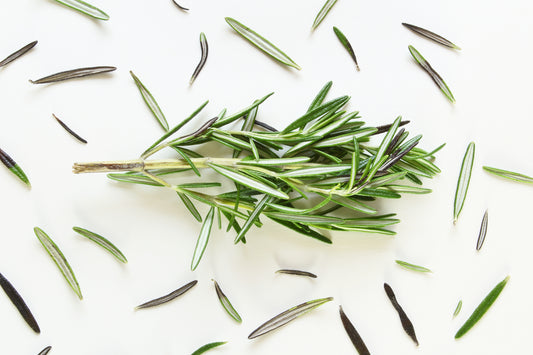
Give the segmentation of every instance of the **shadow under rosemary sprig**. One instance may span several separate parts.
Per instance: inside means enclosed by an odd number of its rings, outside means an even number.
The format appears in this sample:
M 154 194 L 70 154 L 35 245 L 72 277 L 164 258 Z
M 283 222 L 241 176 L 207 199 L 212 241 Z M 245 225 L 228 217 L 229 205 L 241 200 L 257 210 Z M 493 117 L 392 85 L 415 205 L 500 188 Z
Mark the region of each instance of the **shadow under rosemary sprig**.
M 346 96 L 324 101 L 332 83 L 328 83 L 317 95 L 306 113 L 292 122 L 282 131 L 264 131 L 256 129 L 255 120 L 258 107 L 270 94 L 232 115 L 226 116 L 224 111 L 218 116 L 210 120 L 195 132 L 172 139 L 178 129 L 172 129 L 147 150 L 137 160 L 87 163 L 75 163 L 73 169 L 75 173 L 109 172 L 109 178 L 123 182 L 165 187 L 176 191 L 187 208 L 199 222 L 202 218 L 194 203 L 209 205 L 210 210 L 202 228 L 205 234 L 200 236 L 193 260 L 202 255 L 207 243 L 215 211 L 228 221 L 228 230 L 236 231 L 235 243 L 245 242 L 245 235 L 253 226 L 262 227 L 261 217 L 266 217 L 299 233 L 326 243 L 332 243 L 321 231 L 354 231 L 394 235 L 388 227 L 399 222 L 392 214 L 380 215 L 377 210 L 366 203 L 377 198 L 399 198 L 402 193 L 427 193 L 431 190 L 399 182 L 406 181 L 421 185 L 421 177 L 430 178 L 441 171 L 433 163 L 435 150 L 430 153 L 417 147 L 422 135 L 408 139 L 409 133 L 400 127 L 403 123 L 400 116 L 389 126 L 376 128 L 365 126 L 357 112 L 346 112 L 345 107 L 350 98 Z M 210 170 L 234 182 L 235 190 L 210 195 L 205 189 L 221 185 L 217 183 L 196 182 L 185 184 L 171 184 L 166 176 L 192 171 L 199 175 L 204 170 Z M 217 145 L 217 152 L 222 152 L 226 146 L 234 151 L 226 156 L 203 156 L 192 147 L 201 147 L 208 143 Z M 147 158 L 164 149 L 178 153 L 175 159 L 152 160 Z M 381 133 L 386 134 L 378 145 L 371 143 L 371 137 Z M 242 129 L 234 129 L 231 124 L 244 118 Z M 347 218 L 336 212 L 342 208 L 352 215 Z M 306 208 L 298 207 L 304 201 L 310 206 Z M 175 126 L 181 128 L 184 122 Z

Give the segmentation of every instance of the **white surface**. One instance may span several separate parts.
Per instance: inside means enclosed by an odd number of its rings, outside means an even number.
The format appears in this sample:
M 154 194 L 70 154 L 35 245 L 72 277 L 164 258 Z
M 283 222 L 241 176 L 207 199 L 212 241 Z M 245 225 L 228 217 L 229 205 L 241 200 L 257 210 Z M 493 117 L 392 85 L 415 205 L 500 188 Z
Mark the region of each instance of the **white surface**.
M 4 295 L 0 295 L 1 354 L 35 354 L 46 345 L 53 345 L 52 354 L 186 354 L 211 341 L 229 340 L 212 354 L 355 354 L 337 315 L 341 303 L 373 354 L 521 354 L 529 352 L 533 313 L 531 306 L 531 186 L 502 181 L 481 171 L 484 164 L 532 174 L 531 153 L 531 23 L 532 2 L 401 1 L 373 2 L 339 1 L 314 34 L 309 29 L 323 1 L 181 1 L 192 10 L 184 14 L 169 1 L 93 1 L 112 17 L 109 22 L 97 22 L 48 0 L 22 0 L 5 3 L 0 13 L 0 58 L 36 39 L 40 42 L 30 53 L 0 70 L 0 146 L 24 168 L 34 186 L 30 192 L 8 171 L 0 168 L 0 193 L 2 197 L 0 269 L 26 300 L 42 328 L 40 336 L 33 333 Z M 394 238 L 355 234 L 335 234 L 333 246 L 322 245 L 267 221 L 265 227 L 249 233 L 247 246 L 233 246 L 233 236 L 215 230 L 199 268 L 191 273 L 189 266 L 199 227 L 173 193 L 163 189 L 114 183 L 102 175 L 72 175 L 72 162 L 134 158 L 162 134 L 127 71 L 133 70 L 156 97 L 172 127 L 208 98 L 211 103 L 187 129 L 192 130 L 227 106 L 231 113 L 273 90 L 277 93 L 261 105 L 258 118 L 280 128 L 301 114 L 326 80 L 335 81 L 330 96 L 352 95 L 351 105 L 372 126 L 391 122 L 398 114 L 411 121 L 409 132 L 425 134 L 421 146 L 429 150 L 447 141 L 436 162 L 443 173 L 425 184 L 435 192 L 382 203 L 383 211 L 397 212 L 402 221 Z M 235 34 L 223 19 L 232 16 L 270 39 L 304 68 L 299 72 L 278 65 Z M 330 296 L 336 299 L 280 330 L 251 342 L 246 336 L 261 323 L 289 307 L 311 299 Z M 57 242 L 72 265 L 85 298 L 79 302 L 33 234 L 32 227 L 40 226 Z M 453 197 L 462 157 L 469 141 L 476 141 L 476 160 L 467 201 L 456 227 L 452 225 Z M 26 81 L 71 68 L 109 64 L 120 68 L 109 76 L 42 86 L 32 85 Z M 512 276 L 504 292 L 478 325 L 458 342 L 452 336 L 492 287 L 508 274 Z M 458 101 L 452 106 L 408 54 L 407 45 L 413 44 L 445 79 Z M 130 260 L 122 266 L 101 249 L 71 232 L 74 224 L 98 232 L 115 242 Z M 383 291 L 383 282 L 389 282 L 414 325 L 421 345 L 417 349 L 402 329 L 397 315 Z M 132 307 L 170 291 L 196 278 L 200 283 L 180 299 L 159 308 L 135 312 Z M 436 31 L 464 48 L 456 53 L 419 37 L 401 26 L 404 21 Z M 240 326 L 225 313 L 216 298 L 211 278 L 216 278 L 244 320 Z M 187 83 L 200 57 L 199 32 L 206 32 L 210 51 L 207 64 L 192 87 Z M 334 24 L 344 31 L 355 49 L 362 72 L 358 72 L 330 29 Z M 490 213 L 487 239 L 481 253 L 474 249 L 484 209 Z M 278 267 L 306 269 L 320 276 L 315 280 L 273 274 Z M 79 145 L 53 121 L 54 112 L 90 143 Z M 435 273 L 426 275 L 403 270 L 394 263 L 395 258 L 430 267 Z M 459 298 L 464 308 L 456 320 L 451 317 Z

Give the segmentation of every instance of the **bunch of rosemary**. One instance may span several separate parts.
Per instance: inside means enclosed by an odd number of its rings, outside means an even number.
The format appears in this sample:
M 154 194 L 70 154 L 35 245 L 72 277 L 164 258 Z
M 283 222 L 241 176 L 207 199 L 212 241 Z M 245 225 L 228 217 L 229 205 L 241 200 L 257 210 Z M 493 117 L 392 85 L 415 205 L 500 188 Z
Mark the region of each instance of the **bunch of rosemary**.
M 258 106 L 268 98 L 270 94 L 255 102 L 250 106 L 230 116 L 225 116 L 225 110 L 193 133 L 176 138 L 170 138 L 206 106 L 206 102 L 189 117 L 165 134 L 136 160 L 89 163 L 76 163 L 73 168 L 75 173 L 96 172 L 113 172 L 107 177 L 123 182 L 166 187 L 175 190 L 194 218 L 201 222 L 202 218 L 193 201 L 210 206 L 203 223 L 190 268 L 195 269 L 206 247 L 216 212 L 220 228 L 222 215 L 228 222 L 227 231 L 233 229 L 236 234 L 235 243 L 246 242 L 245 235 L 253 226 L 262 227 L 261 215 L 299 233 L 327 243 L 332 243 L 320 230 L 349 231 L 395 234 L 386 227 L 399 222 L 393 214 L 379 215 L 377 210 L 366 203 L 377 198 L 399 198 L 401 193 L 427 193 L 431 190 L 399 182 L 407 180 L 419 185 L 422 177 L 430 178 L 440 171 L 433 163 L 435 150 L 429 153 L 417 147 L 422 135 L 408 139 L 408 133 L 401 126 L 407 122 L 398 117 L 392 124 L 375 128 L 366 126 L 357 113 L 343 110 L 351 97 L 342 96 L 329 101 L 324 101 L 333 83 L 329 82 L 319 92 L 305 113 L 280 132 L 256 119 Z M 197 182 L 182 184 L 171 184 L 166 177 L 192 170 L 200 177 L 202 169 L 209 169 L 233 181 L 235 190 L 214 194 L 204 192 L 209 188 L 221 186 L 218 182 Z M 234 155 L 205 157 L 190 147 L 200 147 L 207 144 L 214 144 L 232 149 Z M 177 159 L 147 160 L 153 154 L 165 148 L 174 150 L 178 155 Z M 372 145 L 370 137 L 386 133 L 379 145 Z M 231 128 L 231 124 L 242 118 L 241 130 Z M 350 210 L 349 217 L 337 212 L 341 209 Z

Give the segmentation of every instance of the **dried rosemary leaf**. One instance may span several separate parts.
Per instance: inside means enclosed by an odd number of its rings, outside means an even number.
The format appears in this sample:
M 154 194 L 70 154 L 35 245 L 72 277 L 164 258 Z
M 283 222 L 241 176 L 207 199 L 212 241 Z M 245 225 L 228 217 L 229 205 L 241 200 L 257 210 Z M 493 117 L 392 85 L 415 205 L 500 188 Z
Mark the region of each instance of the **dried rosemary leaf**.
M 16 162 L 4 151 L 0 148 L 0 161 L 14 174 L 23 182 L 29 187 L 31 188 L 31 184 L 30 184 L 29 180 L 24 172 Z
M 276 273 L 293 275 L 302 276 L 313 278 L 317 278 L 317 275 L 314 274 L 310 272 L 292 269 L 279 269 L 281 270 L 277 270 Z
M 0 285 L 13 304 L 14 304 L 20 314 L 26 322 L 35 333 L 40 333 L 40 329 L 37 322 L 34 317 L 29 308 L 23 299 L 11 283 L 0 273 Z
M 361 355 L 370 355 L 369 351 L 361 337 L 349 319 L 344 312 L 342 306 L 339 306 L 339 312 L 341 320 L 346 331 L 349 337 L 357 351 Z
M 59 3 L 77 11 L 93 18 L 101 20 L 109 20 L 110 16 L 103 11 L 92 5 L 80 0 L 53 0 Z
M 190 84 L 192 84 L 203 68 L 207 60 L 208 54 L 208 43 L 205 35 L 202 31 L 200 34 L 201 58 L 190 79 L 189 85 Z
M 415 265 L 404 261 L 399 260 L 395 260 L 396 263 L 404 268 L 414 271 L 421 272 L 432 272 L 431 270 L 422 266 Z
M 333 30 L 339 40 L 350 56 L 353 60 L 356 66 L 357 71 L 360 71 L 360 69 L 354 52 L 352 47 L 350 43 L 343 33 L 336 27 L 334 25 Z
M 50 346 L 45 347 L 41 352 L 40 351 L 38 355 L 47 355 L 50 351 L 53 348 Z
M 248 337 L 248 339 L 252 339 L 258 337 L 276 329 L 286 324 L 300 316 L 318 307 L 323 304 L 333 300 L 333 297 L 328 297 L 305 302 L 301 304 L 291 308 L 284 312 L 276 316 L 264 323 L 251 333 Z
M 483 169 L 489 173 L 507 179 L 519 182 L 528 183 L 533 183 L 533 177 L 528 176 L 523 174 L 509 171 L 496 168 L 493 167 L 483 166 Z
M 472 314 L 464 324 L 457 332 L 455 335 L 455 339 L 459 339 L 465 334 L 479 321 L 492 305 L 496 300 L 500 294 L 503 290 L 510 277 L 511 276 L 507 276 L 506 278 L 496 285 L 477 307 Z
M 39 42 L 37 41 L 33 41 L 20 49 L 11 54 L 1 61 L 0 62 L 0 67 L 2 67 L 12 62 L 28 52 L 29 51 Z
M 61 72 L 47 76 L 37 80 L 28 80 L 33 84 L 41 84 L 58 82 L 73 79 L 89 76 L 105 73 L 111 72 L 117 69 L 116 67 L 108 66 L 99 66 L 97 67 L 89 67 L 70 70 Z
M 428 74 L 434 82 L 448 99 L 450 102 L 455 103 L 455 99 L 451 91 L 440 75 L 436 72 L 426 60 L 413 46 L 409 45 L 409 50 L 411 54 L 416 61 Z
M 459 300 L 459 301 L 454 311 L 453 315 L 454 319 L 460 312 L 462 307 L 462 300 Z
M 318 13 L 314 21 L 312 26 L 312 30 L 315 30 L 320 24 L 329 12 L 334 5 L 336 4 L 337 0 L 326 0 L 326 1 L 323 6 Z
M 216 281 L 212 280 L 214 283 L 217 296 L 221 304 L 228 314 L 236 321 L 240 323 L 242 322 L 242 318 L 241 317 L 232 305 L 228 298 L 227 297 L 223 292 Z
M 127 263 L 127 260 L 123 253 L 114 245 L 108 240 L 102 236 L 93 232 L 89 231 L 89 230 L 78 227 L 73 227 L 73 230 L 81 235 L 86 238 L 94 242 L 102 247 L 112 254 L 115 258 L 124 263 Z
M 135 310 L 153 307 L 166 303 L 180 296 L 190 290 L 194 286 L 199 282 L 194 280 L 172 292 L 166 295 L 144 303 L 136 307 L 135 306 Z
M 475 143 L 471 142 L 468 146 L 464 156 L 459 176 L 455 195 L 454 206 L 454 222 L 455 224 L 463 207 L 469 186 L 471 175 L 475 154 Z
M 476 245 L 476 250 L 478 250 L 479 251 L 482 247 L 486 237 L 488 222 L 488 210 L 486 210 L 483 216 L 480 228 L 478 239 Z
M 159 106 L 157 102 L 150 92 L 135 74 L 130 70 L 130 74 L 134 80 L 135 83 L 138 88 L 141 95 L 146 104 L 156 119 L 165 131 L 169 132 L 169 126 L 165 116 Z
M 241 23 L 230 17 L 226 17 L 225 20 L 234 30 L 251 43 L 265 53 L 274 59 L 286 65 L 294 68 L 300 71 L 301 67 L 297 64 L 293 60 L 277 47 L 265 38 L 251 29 Z
M 43 230 L 36 226 L 34 229 L 35 234 L 62 274 L 67 282 L 75 293 L 76 293 L 80 300 L 83 299 L 80 287 L 73 271 L 68 262 L 59 248 L 47 234 Z
M 214 207 L 211 207 L 204 221 L 199 235 L 197 241 L 194 251 L 193 256 L 191 263 L 191 270 L 195 271 L 204 253 L 208 243 L 209 239 L 214 218 L 214 214 L 215 210 Z
M 86 144 L 87 142 L 85 139 L 80 136 L 75 132 L 71 129 L 61 120 L 54 114 L 51 115 L 55 118 L 55 119 L 69 134 L 82 143 Z
M 190 10 L 189 9 L 184 7 L 179 4 L 178 3 L 177 1 L 173 0 L 172 0 L 175 5 L 180 9 L 186 11 Z
M 401 321 L 402 326 L 404 330 L 411 338 L 417 346 L 419 345 L 414 328 L 413 324 L 407 316 L 403 309 L 399 304 L 396 299 L 396 297 L 391 287 L 386 283 L 384 283 L 384 288 L 387 295 L 393 306 L 398 313 Z
M 209 343 L 201 347 L 192 353 L 192 355 L 199 355 L 204 353 L 216 347 L 223 345 L 227 343 L 227 341 L 223 341 L 225 342 L 215 342 Z
M 416 33 L 435 42 L 450 48 L 460 50 L 462 49 L 443 37 L 423 28 L 413 25 L 405 23 L 402 23 L 403 26 Z

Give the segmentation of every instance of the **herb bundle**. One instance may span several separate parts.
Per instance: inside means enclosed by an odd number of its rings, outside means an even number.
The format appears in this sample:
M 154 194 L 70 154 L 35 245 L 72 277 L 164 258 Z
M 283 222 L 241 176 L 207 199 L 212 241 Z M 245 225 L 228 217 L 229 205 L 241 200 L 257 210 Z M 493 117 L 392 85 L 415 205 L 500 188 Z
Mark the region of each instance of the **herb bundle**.
M 216 213 L 219 219 L 223 216 L 228 222 L 227 231 L 233 229 L 236 233 L 235 243 L 245 242 L 245 235 L 253 226 L 262 227 L 261 217 L 266 217 L 294 231 L 326 243 L 332 243 L 321 231 L 354 231 L 394 235 L 388 226 L 399 223 L 394 214 L 381 214 L 366 202 L 381 198 L 399 198 L 401 193 L 426 193 L 430 190 L 399 182 L 408 180 L 421 185 L 421 177 L 431 178 L 440 171 L 433 163 L 434 155 L 416 147 L 422 135 L 408 139 L 408 132 L 398 128 L 402 124 L 400 116 L 392 124 L 377 128 L 365 126 L 356 112 L 348 112 L 344 109 L 350 98 L 345 96 L 324 102 L 332 83 L 328 83 L 318 94 L 306 113 L 291 123 L 282 131 L 268 132 L 253 130 L 257 106 L 270 95 L 256 101 L 250 106 L 230 116 L 221 115 L 210 120 L 194 133 L 175 138 L 170 138 L 184 123 L 179 124 L 168 132 L 136 160 L 84 163 L 75 163 L 73 169 L 75 173 L 100 172 L 112 172 L 108 177 L 123 182 L 165 187 L 177 192 L 192 216 L 202 222 L 202 218 L 194 202 L 207 205 L 210 209 L 203 223 L 190 268 L 195 269 L 207 245 Z M 203 191 L 222 185 L 217 182 L 172 183 L 168 177 L 193 170 L 200 177 L 200 170 L 212 170 L 235 184 L 235 190 L 211 194 Z M 207 157 L 189 148 L 214 143 L 220 152 L 225 147 L 230 148 L 227 156 Z M 173 150 L 179 155 L 176 159 L 146 160 L 150 156 L 165 148 Z M 378 145 L 370 143 L 371 137 L 382 132 L 387 132 Z M 243 117 L 242 129 L 234 129 L 229 126 Z M 347 217 L 336 212 L 341 208 L 350 213 Z

